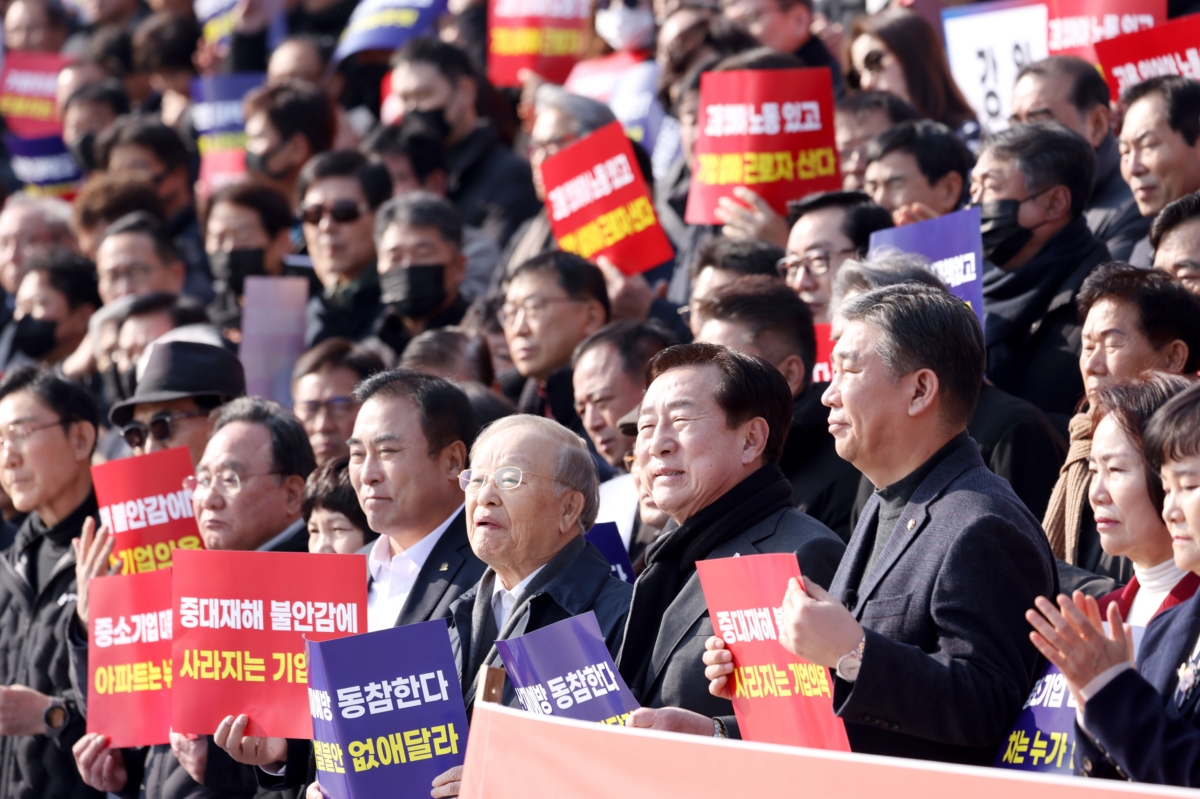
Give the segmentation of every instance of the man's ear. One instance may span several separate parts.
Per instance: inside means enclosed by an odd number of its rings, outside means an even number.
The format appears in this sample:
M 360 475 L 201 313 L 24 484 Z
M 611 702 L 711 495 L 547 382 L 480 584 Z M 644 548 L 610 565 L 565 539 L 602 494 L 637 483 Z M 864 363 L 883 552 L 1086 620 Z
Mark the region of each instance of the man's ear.
M 283 483 L 283 487 L 286 493 L 286 507 L 289 515 L 299 515 L 302 509 L 305 484 L 305 479 L 297 475 L 287 475 Z
M 1087 134 L 1087 139 L 1094 149 L 1099 147 L 1111 130 L 1112 118 L 1112 111 L 1106 104 L 1098 103 L 1085 115 L 1084 123 Z
M 90 460 L 97 438 L 97 428 L 89 422 L 83 421 L 78 421 L 71 424 L 68 430 L 70 442 L 77 462 L 86 462 Z
M 603 305 L 599 301 L 591 300 L 586 303 L 585 334 L 589 335 L 595 332 L 606 325 L 606 317 Z
M 908 413 L 911 418 L 926 412 L 936 403 L 940 401 L 940 382 L 936 373 L 932 369 L 924 368 L 916 371 L 906 378 L 910 383 L 912 390 L 910 396 Z
M 576 490 L 570 490 L 565 492 L 563 499 L 562 512 L 560 519 L 560 533 L 566 535 L 580 530 L 579 521 L 585 505 L 583 494 Z
M 938 206 L 935 211 L 943 215 L 952 212 L 961 203 L 964 183 L 962 174 L 952 170 L 945 175 L 934 184 L 933 188 L 938 199 Z
M 1047 191 L 1046 213 L 1047 221 L 1057 222 L 1070 216 L 1072 201 L 1070 189 L 1063 185 L 1057 185 Z
M 741 461 L 743 465 L 749 465 L 762 456 L 766 446 L 769 435 L 769 427 L 764 417 L 755 417 L 744 424 L 745 435 L 742 446 Z
M 443 448 L 438 458 L 438 470 L 457 485 L 457 475 L 466 469 L 467 457 L 467 450 L 463 441 L 455 441 Z
M 804 388 L 807 371 L 803 359 L 798 355 L 792 354 L 775 366 L 782 374 L 787 382 L 793 397 L 797 396 Z

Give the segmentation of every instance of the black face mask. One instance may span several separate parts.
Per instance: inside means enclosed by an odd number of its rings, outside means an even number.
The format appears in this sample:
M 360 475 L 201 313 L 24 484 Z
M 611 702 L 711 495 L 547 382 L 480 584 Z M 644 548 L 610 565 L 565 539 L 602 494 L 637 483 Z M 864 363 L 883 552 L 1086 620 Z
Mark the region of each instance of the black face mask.
M 261 153 L 245 151 L 245 164 L 247 171 L 261 174 L 274 181 L 282 181 L 291 171 L 291 165 L 282 169 L 270 170 L 267 166 L 267 162 L 277 153 L 281 150 L 285 143 L 281 143 Z
M 263 276 L 267 274 L 264 262 L 265 251 L 261 249 L 237 249 L 230 251 L 219 251 L 208 256 L 212 274 L 215 279 L 224 283 L 226 288 L 240 298 L 244 293 L 245 278 L 249 276 Z
M 95 170 L 95 149 L 96 133 L 88 132 L 74 139 L 67 146 L 69 152 L 83 173 L 88 173 Z
M 1020 225 L 1018 219 L 1021 202 L 1013 199 L 985 202 L 981 204 L 981 227 L 983 256 L 998 267 L 1004 267 L 1029 241 L 1033 235 L 1033 231 Z
M 56 336 L 57 322 L 46 320 L 36 319 L 28 314 L 16 322 L 15 334 L 12 345 L 14 350 L 19 351 L 33 359 L 39 359 L 54 349 L 56 343 Z
M 394 307 L 402 316 L 412 319 L 418 319 L 426 317 L 442 304 L 446 298 L 444 265 L 415 265 L 404 268 L 394 268 L 379 276 L 381 288 L 381 301 Z
M 444 142 L 450 135 L 450 126 L 446 118 L 444 107 L 425 110 L 414 110 L 406 113 L 402 121 L 405 126 L 413 126 L 425 131 L 438 140 Z

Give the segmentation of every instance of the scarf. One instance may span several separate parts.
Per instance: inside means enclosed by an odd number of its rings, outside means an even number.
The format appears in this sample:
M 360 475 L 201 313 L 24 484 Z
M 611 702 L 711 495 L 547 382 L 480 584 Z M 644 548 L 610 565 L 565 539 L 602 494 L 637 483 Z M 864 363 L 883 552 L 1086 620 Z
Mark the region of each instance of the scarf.
M 619 657 L 618 668 L 634 695 L 642 702 L 645 698 L 652 656 L 664 615 L 695 570 L 696 561 L 705 559 L 719 546 L 735 538 L 774 513 L 792 507 L 792 487 L 777 464 L 769 462 L 673 530 L 667 530 L 646 550 L 646 567 L 635 583 L 624 639 Z
M 1044 519 L 1043 526 L 1055 557 L 1072 565 L 1076 562 L 1081 523 L 1085 505 L 1088 501 L 1088 490 L 1090 482 L 1088 463 L 1091 447 L 1092 426 L 1089 413 L 1081 412 L 1072 417 L 1069 423 L 1070 442 L 1067 458 L 1060 470 L 1060 476 L 1053 489 Z

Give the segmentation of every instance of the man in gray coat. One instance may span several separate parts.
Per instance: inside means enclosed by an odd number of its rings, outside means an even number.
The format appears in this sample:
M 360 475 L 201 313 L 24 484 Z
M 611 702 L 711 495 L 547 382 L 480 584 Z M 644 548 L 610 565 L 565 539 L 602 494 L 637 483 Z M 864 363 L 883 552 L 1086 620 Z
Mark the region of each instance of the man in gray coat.
M 658 353 L 647 365 L 648 387 L 639 412 L 635 453 L 640 474 L 649 480 L 654 501 L 671 519 L 660 538 L 647 551 L 646 568 L 638 578 L 617 666 L 640 705 L 626 725 L 708 735 L 738 735 L 730 700 L 710 695 L 701 659 L 705 640 L 714 629 L 694 564 L 700 560 L 764 553 L 794 553 L 805 578 L 828 586 L 844 551 L 843 542 L 827 528 L 793 507 L 792 487 L 778 465 L 792 417 L 792 395 L 784 376 L 766 361 L 714 344 L 696 343 L 671 347 Z

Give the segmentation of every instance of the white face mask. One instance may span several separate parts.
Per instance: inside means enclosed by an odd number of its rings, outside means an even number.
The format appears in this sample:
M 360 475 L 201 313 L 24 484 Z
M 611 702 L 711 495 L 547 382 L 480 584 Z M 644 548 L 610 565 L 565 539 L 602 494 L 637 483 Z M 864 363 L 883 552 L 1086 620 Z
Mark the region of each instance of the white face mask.
M 625 51 L 641 49 L 650 46 L 655 32 L 655 22 L 652 9 L 642 4 L 632 9 L 626 6 L 622 0 L 613 0 L 607 9 L 598 10 L 595 17 L 595 27 L 597 34 L 607 42 L 614 50 Z

